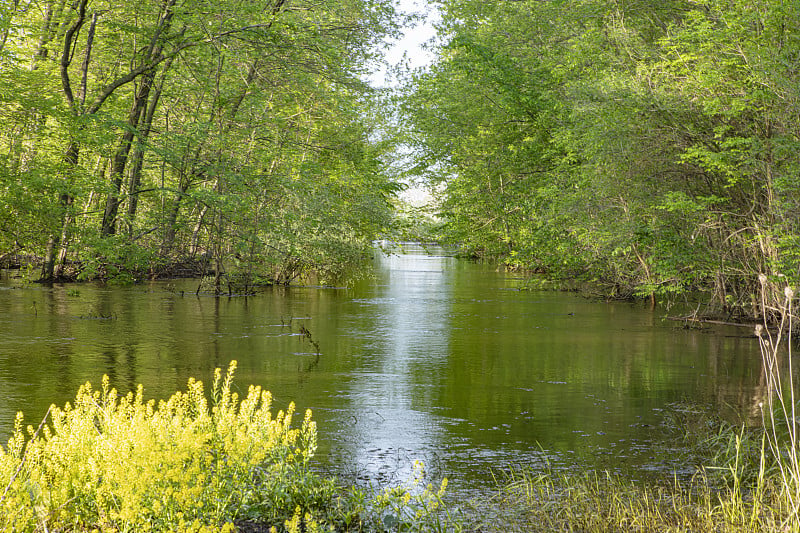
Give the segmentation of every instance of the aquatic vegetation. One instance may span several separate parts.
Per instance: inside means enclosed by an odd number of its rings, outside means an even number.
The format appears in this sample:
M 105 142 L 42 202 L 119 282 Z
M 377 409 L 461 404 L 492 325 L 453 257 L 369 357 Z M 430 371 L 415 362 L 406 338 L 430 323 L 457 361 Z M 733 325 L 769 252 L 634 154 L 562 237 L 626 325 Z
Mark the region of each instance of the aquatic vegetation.
M 354 489 L 339 489 L 333 479 L 314 474 L 308 466 L 316 448 L 317 434 L 310 410 L 306 412 L 299 427 L 293 427 L 294 405 L 273 415 L 271 394 L 253 385 L 242 400 L 231 388 L 236 362 L 232 362 L 224 377 L 218 368 L 215 374 L 210 405 L 201 382 L 190 378 L 186 391 L 159 402 L 144 400 L 142 387 L 122 397 L 104 377 L 100 391 L 86 383 L 80 389 L 74 402 L 61 408 L 52 405 L 38 428 L 23 428 L 23 416 L 18 414 L 14 434 L 5 450 L 0 447 L 0 530 L 14 531 L 235 531 L 239 526 L 278 531 L 380 530 L 372 525 L 391 524 L 406 530 L 417 530 L 432 521 L 443 491 L 398 487 L 370 497 Z
M 787 524 L 785 510 L 781 505 L 779 492 L 766 479 L 763 487 L 769 488 L 755 497 L 731 490 L 711 486 L 702 475 L 686 484 L 675 481 L 663 484 L 640 483 L 603 473 L 583 473 L 561 474 L 553 472 L 518 472 L 511 477 L 491 499 L 475 504 L 467 530 L 489 532 L 599 532 L 755 532 L 798 531 L 796 527 Z
M 796 378 L 792 360 L 792 337 L 795 319 L 793 306 L 794 290 L 787 285 L 784 290 L 784 301 L 776 308 L 768 307 L 768 293 L 776 292 L 766 276 L 762 274 L 758 277 L 761 284 L 761 308 L 765 323 L 756 327 L 762 358 L 762 368 L 766 381 L 766 396 L 760 404 L 765 430 L 765 439 L 775 463 L 777 472 L 775 476 L 780 481 L 781 499 L 787 509 L 788 515 L 785 526 L 800 530 L 800 438 L 798 425 L 797 402 L 796 394 L 800 393 L 795 382 Z M 767 318 L 770 314 L 780 316 L 779 329 L 774 333 L 768 328 Z

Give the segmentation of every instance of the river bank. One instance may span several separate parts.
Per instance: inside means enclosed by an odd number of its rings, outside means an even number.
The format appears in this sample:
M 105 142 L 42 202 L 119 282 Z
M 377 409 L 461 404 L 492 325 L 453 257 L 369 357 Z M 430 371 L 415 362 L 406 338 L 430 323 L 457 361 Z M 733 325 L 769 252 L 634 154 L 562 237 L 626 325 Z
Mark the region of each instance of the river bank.
M 381 484 L 368 488 L 314 473 L 313 463 L 318 433 L 310 410 L 298 415 L 293 403 L 285 410 L 273 410 L 271 393 L 252 385 L 241 398 L 234 391 L 234 361 L 224 374 L 217 369 L 208 396 L 200 382 L 190 378 L 186 389 L 157 404 L 144 398 L 141 389 L 123 396 L 110 386 L 107 376 L 96 390 L 89 382 L 81 387 L 74 401 L 64 407 L 51 406 L 37 428 L 25 427 L 19 415 L 14 435 L 0 451 L 0 528 L 16 531 L 86 531 L 285 532 L 289 533 L 333 531 L 348 532 L 566 532 L 715 531 L 738 532 L 797 531 L 800 526 L 791 493 L 793 482 L 781 477 L 781 460 L 769 453 L 763 431 L 739 429 L 697 411 L 685 411 L 677 422 L 701 431 L 684 432 L 702 465 L 689 480 L 639 482 L 605 472 L 558 473 L 551 470 L 506 470 L 495 486 L 484 486 L 480 497 L 464 500 L 447 495 L 447 478 L 427 485 L 422 463 L 415 464 L 413 477 L 402 484 Z
M 215 274 L 209 256 L 187 257 L 163 263 L 154 263 L 145 268 L 133 269 L 129 266 L 110 263 L 103 263 L 99 265 L 93 265 L 91 273 L 87 273 L 87 267 L 81 261 L 73 261 L 65 263 L 58 278 L 47 280 L 47 283 L 68 283 L 96 281 L 126 283 L 149 280 L 200 278 Z M 22 277 L 31 282 L 39 282 L 39 272 L 43 265 L 43 258 L 36 256 L 12 253 L 0 254 L 0 270 L 16 271 Z

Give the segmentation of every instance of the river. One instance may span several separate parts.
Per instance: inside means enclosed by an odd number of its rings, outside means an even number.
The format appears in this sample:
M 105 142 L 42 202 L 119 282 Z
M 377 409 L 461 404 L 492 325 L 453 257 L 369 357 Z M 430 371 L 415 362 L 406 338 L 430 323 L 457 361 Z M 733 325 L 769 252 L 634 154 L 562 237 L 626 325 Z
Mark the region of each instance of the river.
M 0 438 L 7 440 L 16 411 L 24 411 L 27 422 L 36 425 L 49 404 L 70 401 L 83 381 L 99 382 L 108 373 L 113 386 L 124 393 L 143 383 L 146 397 L 166 398 L 195 376 L 209 385 L 214 368 L 239 361 L 235 383 L 243 390 L 256 383 L 273 392 L 276 409 L 295 401 L 300 411 L 311 407 L 319 428 L 319 462 L 327 470 L 366 482 L 394 483 L 406 479 L 415 460 L 424 461 L 432 478 L 447 475 L 455 492 L 483 486 L 502 468 L 582 465 L 615 471 L 668 473 L 683 466 L 663 425 L 665 412 L 687 403 L 726 412 L 751 413 L 759 398 L 761 375 L 757 342 L 742 328 L 684 329 L 680 323 L 664 319 L 665 311 L 628 303 L 591 301 L 570 293 L 520 290 L 523 279 L 485 264 L 456 259 L 433 248 L 407 244 L 389 256 L 376 252 L 374 277 L 349 288 L 311 287 L 271 287 L 255 296 L 215 297 L 197 292 L 197 280 L 147 282 L 127 287 L 92 284 L 43 286 L 24 284 L 7 271 L 0 280 Z

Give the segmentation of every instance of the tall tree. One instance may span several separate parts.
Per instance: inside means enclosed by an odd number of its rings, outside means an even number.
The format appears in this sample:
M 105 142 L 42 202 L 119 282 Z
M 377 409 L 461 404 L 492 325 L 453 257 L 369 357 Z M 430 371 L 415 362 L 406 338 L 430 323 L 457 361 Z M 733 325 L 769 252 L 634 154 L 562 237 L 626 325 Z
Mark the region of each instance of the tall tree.
M 361 78 L 385 35 L 394 29 L 391 1 L 364 1 L 259 0 L 255 2 L 184 0 L 109 3 L 103 0 L 34 0 L 8 7 L 15 13 L 11 25 L 0 29 L 7 38 L 0 54 L 0 93 L 11 96 L 0 103 L 0 115 L 8 119 L 0 150 L 1 230 L 0 245 L 22 247 L 45 257 L 42 280 L 63 277 L 68 259 L 77 260 L 82 276 L 106 276 L 126 270 L 154 269 L 188 255 L 214 257 L 218 275 L 240 267 L 281 281 L 316 272 L 340 273 L 352 258 L 321 252 L 327 245 L 320 230 L 337 227 L 330 235 L 363 255 L 379 226 L 389 220 L 393 178 L 380 161 L 388 149 L 373 136 L 363 117 L 373 95 Z M 375 225 L 325 195 L 345 182 L 338 192 L 376 199 Z M 17 229 L 13 221 L 23 219 L 31 223 Z M 255 268 L 268 256 L 264 268 Z M 313 217 L 316 225 L 304 226 Z

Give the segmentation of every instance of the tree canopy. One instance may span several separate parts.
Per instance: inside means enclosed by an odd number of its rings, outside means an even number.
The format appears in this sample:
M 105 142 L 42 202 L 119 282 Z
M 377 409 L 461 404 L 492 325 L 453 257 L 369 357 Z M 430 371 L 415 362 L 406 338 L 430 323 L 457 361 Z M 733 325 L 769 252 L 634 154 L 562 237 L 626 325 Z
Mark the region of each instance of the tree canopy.
M 755 313 L 760 274 L 767 275 L 772 294 L 800 277 L 798 218 L 800 153 L 797 105 L 800 100 L 800 5 L 790 2 L 722 0 L 566 0 L 483 2 L 472 0 L 442 0 L 437 62 L 411 75 L 405 89 L 404 112 L 423 171 L 441 192 L 440 212 L 448 238 L 469 245 L 475 253 L 499 258 L 510 266 L 543 272 L 555 279 L 585 280 L 604 295 L 654 298 L 703 290 L 714 311 L 741 316 Z
M 0 6 L 0 116 L 5 127 L 0 132 L 0 251 L 31 254 L 42 259 L 42 280 L 57 280 L 72 275 L 104 277 L 157 270 L 187 259 L 206 263 L 219 277 L 224 271 L 283 283 L 313 272 L 331 281 L 359 263 L 374 236 L 391 222 L 391 200 L 398 187 L 387 165 L 391 143 L 372 134 L 379 116 L 378 95 L 362 80 L 380 51 L 381 41 L 398 30 L 390 0 L 257 0 L 253 1 L 157 0 L 110 2 L 103 0 L 13 0 Z
M 440 17 L 434 63 L 407 75 L 395 107 L 364 81 L 386 38 L 397 34 L 402 20 L 390 0 L 258 0 L 254 1 L 152 0 L 119 3 L 102 0 L 13 0 L 0 5 L 0 227 L 0 254 L 25 253 L 40 259 L 42 280 L 152 272 L 191 260 L 216 273 L 218 291 L 221 273 L 282 283 L 313 273 L 332 281 L 359 268 L 374 238 L 396 227 L 396 200 L 403 176 L 392 162 L 400 142 L 413 150 L 413 173 L 424 177 L 439 196 L 440 237 L 516 268 L 544 273 L 553 280 L 581 280 L 606 296 L 655 298 L 703 291 L 716 313 L 754 315 L 763 273 L 773 300 L 783 285 L 799 279 L 800 141 L 800 4 L 762 0 L 527 0 L 509 1 L 437 0 Z

